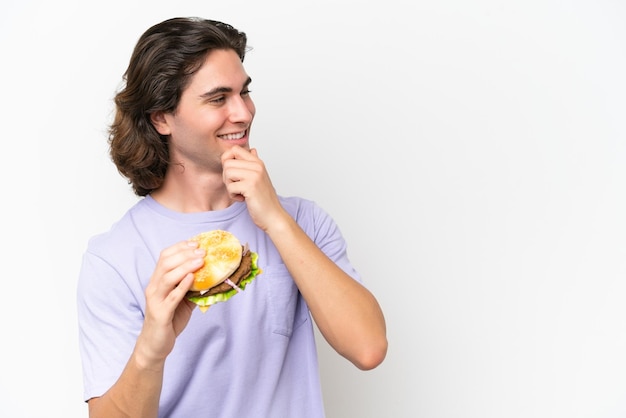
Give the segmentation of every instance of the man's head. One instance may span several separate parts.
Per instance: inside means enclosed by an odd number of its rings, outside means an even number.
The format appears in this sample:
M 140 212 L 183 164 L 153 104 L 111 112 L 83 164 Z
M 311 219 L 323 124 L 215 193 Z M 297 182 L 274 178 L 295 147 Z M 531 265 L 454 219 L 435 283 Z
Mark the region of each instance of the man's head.
M 151 115 L 156 112 L 175 112 L 183 92 L 193 75 L 200 69 L 209 53 L 215 50 L 234 50 L 243 62 L 247 48 L 247 36 L 226 23 L 197 18 L 175 18 L 161 22 L 148 29 L 137 42 L 124 77 L 125 85 L 115 97 L 116 111 L 115 119 L 110 128 L 109 138 L 111 157 L 121 174 L 127 177 L 137 195 L 144 196 L 161 186 L 169 161 L 167 137 L 160 135 L 151 122 Z

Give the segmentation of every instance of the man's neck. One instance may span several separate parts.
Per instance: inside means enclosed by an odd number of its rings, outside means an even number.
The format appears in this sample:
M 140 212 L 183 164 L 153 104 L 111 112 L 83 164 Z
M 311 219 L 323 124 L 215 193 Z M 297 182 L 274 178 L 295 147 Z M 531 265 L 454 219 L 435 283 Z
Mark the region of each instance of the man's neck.
M 230 197 L 223 181 L 221 175 L 209 175 L 205 174 L 196 176 L 187 175 L 185 176 L 169 175 L 169 172 L 165 178 L 163 185 L 158 189 L 152 192 L 151 195 L 156 201 L 167 208 L 178 212 L 185 213 L 201 212 L 224 209 L 232 205 L 233 201 Z

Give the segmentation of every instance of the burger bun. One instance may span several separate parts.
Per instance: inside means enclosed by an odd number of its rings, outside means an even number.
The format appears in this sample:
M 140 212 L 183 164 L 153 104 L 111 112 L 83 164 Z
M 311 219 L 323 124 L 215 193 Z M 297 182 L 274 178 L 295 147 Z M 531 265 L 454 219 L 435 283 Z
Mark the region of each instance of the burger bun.
M 206 252 L 204 259 L 204 264 L 201 268 L 194 272 L 194 280 L 190 290 L 202 292 L 207 290 L 225 281 L 229 276 L 235 272 L 241 263 L 243 248 L 240 242 L 232 233 L 222 230 L 215 230 L 201 233 L 189 239 L 198 242 L 200 248 L 203 248 Z

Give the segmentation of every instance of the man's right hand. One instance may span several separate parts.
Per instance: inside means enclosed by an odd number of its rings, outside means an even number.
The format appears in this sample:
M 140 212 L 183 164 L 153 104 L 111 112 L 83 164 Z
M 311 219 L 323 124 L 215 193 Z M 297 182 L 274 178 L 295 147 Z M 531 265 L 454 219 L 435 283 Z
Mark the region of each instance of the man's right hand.
M 184 297 L 193 283 L 193 272 L 202 266 L 205 250 L 198 248 L 198 243 L 193 241 L 183 241 L 165 249 L 161 253 L 153 274 L 145 291 L 146 301 L 146 312 L 143 327 L 138 339 L 136 348 L 141 359 L 147 362 L 144 366 L 149 366 L 150 362 L 162 363 L 174 347 L 175 340 L 187 325 L 195 305 Z

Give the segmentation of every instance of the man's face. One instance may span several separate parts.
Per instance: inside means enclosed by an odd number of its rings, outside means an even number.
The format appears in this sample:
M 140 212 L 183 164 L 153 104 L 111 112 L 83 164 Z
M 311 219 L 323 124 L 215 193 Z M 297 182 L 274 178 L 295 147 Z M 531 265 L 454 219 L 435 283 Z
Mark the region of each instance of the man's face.
M 201 68 L 192 77 L 190 83 L 184 91 L 175 113 L 163 114 L 161 119 L 154 124 L 160 134 L 170 136 L 170 157 L 173 164 L 181 163 L 186 167 L 192 167 L 201 171 L 221 172 L 220 155 L 235 144 L 249 149 L 249 136 L 250 128 L 255 112 L 255 106 L 249 95 L 248 87 L 250 80 L 236 52 L 232 50 L 215 50 L 210 53 Z

